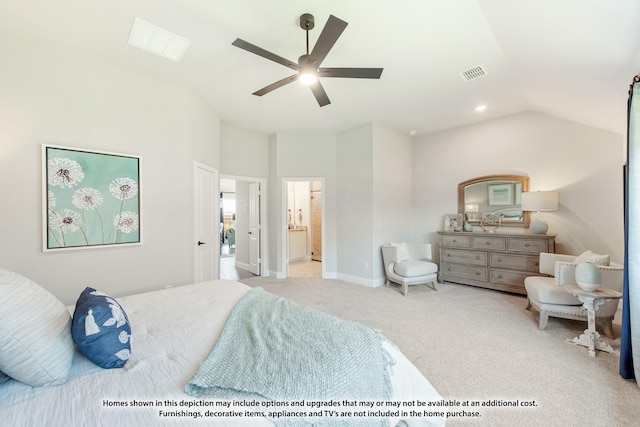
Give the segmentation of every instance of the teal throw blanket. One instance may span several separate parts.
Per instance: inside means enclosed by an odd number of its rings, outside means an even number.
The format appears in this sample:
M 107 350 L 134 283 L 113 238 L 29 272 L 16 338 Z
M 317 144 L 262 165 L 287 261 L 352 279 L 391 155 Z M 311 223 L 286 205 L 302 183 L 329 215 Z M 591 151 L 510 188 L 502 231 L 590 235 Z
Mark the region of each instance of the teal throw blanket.
M 246 399 L 289 401 L 309 400 L 322 401 L 349 399 L 354 400 L 391 400 L 392 392 L 388 372 L 390 357 L 381 347 L 384 337 L 366 326 L 319 312 L 311 311 L 256 287 L 240 300 L 230 315 L 213 349 L 186 386 L 186 393 L 193 397 L 237 400 Z M 388 420 L 379 418 L 367 420 L 346 419 L 328 420 L 313 420 L 313 424 L 342 425 L 350 424 L 365 425 L 388 425 Z M 271 420 L 279 424 L 290 424 L 291 420 Z

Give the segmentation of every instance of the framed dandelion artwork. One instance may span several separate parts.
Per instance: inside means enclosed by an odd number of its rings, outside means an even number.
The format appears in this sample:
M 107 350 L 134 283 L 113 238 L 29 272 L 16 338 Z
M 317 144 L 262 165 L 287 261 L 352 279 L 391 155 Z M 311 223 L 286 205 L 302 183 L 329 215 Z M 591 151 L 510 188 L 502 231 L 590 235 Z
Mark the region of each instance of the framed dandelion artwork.
M 141 216 L 140 157 L 136 156 L 48 145 L 43 145 L 43 247 L 44 251 L 101 247 L 108 246 L 141 244 Z

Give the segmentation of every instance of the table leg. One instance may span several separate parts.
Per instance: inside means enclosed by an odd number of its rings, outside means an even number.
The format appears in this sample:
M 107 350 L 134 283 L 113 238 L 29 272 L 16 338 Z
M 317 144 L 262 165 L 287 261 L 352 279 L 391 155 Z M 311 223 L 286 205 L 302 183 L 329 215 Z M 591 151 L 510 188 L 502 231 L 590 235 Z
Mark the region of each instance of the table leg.
M 587 311 L 588 328 L 580 336 L 566 341 L 582 346 L 587 347 L 589 356 L 596 357 L 596 350 L 606 351 L 612 353 L 613 349 L 612 347 L 600 339 L 600 334 L 596 331 L 595 316 L 596 309 L 605 302 L 604 300 L 585 296 L 578 296 L 578 297 Z

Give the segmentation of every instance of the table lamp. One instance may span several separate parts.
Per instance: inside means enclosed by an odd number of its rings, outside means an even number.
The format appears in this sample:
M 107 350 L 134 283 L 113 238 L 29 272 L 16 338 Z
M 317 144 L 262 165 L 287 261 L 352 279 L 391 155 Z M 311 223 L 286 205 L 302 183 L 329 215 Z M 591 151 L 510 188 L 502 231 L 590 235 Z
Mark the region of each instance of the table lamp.
M 534 192 L 523 192 L 521 196 L 521 209 L 524 211 L 536 211 L 537 215 L 532 220 L 529 228 L 531 233 L 538 234 L 546 234 L 548 227 L 547 223 L 542 220 L 540 212 L 543 211 L 553 211 L 558 209 L 558 193 L 555 191 L 536 191 Z

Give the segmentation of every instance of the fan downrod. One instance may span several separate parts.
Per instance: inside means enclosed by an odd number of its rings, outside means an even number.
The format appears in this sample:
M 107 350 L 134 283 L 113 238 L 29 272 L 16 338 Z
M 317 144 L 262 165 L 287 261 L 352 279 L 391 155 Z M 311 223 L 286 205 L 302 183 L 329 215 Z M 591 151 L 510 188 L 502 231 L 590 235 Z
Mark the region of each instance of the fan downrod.
M 313 15 L 308 13 L 307 13 L 300 15 L 300 19 L 299 24 L 302 29 L 306 31 L 313 29 L 315 25 L 315 19 Z

